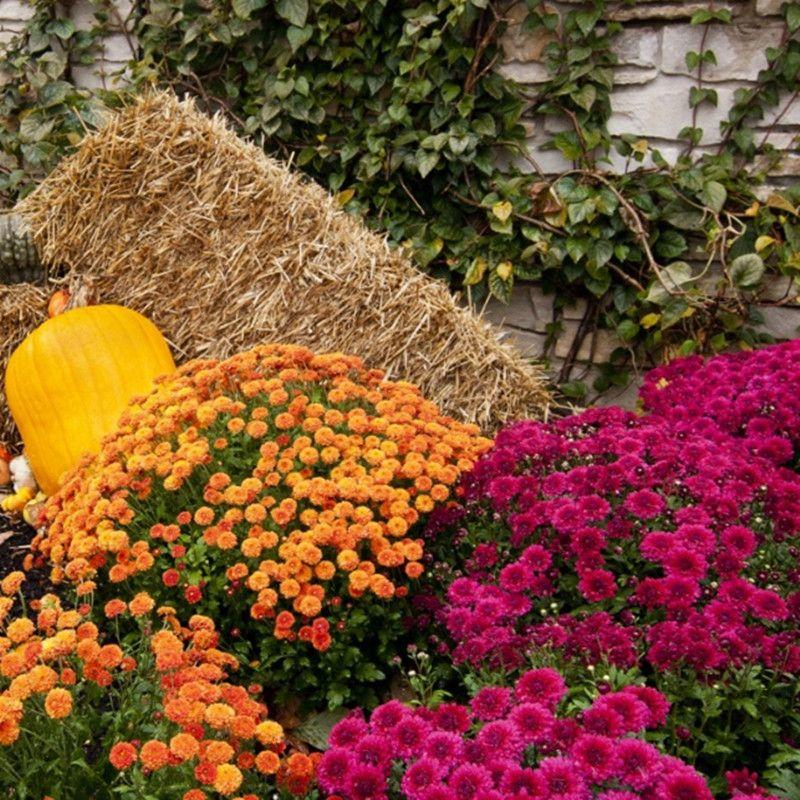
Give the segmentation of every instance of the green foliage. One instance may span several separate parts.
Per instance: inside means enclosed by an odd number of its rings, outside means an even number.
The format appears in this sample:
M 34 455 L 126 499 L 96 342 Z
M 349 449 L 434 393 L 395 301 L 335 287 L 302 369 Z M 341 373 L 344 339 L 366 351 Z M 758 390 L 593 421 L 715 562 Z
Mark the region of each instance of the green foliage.
M 716 153 L 695 153 L 705 134 L 698 124 L 698 110 L 719 100 L 703 75 L 718 59 L 706 43 L 710 26 L 730 23 L 730 12 L 710 4 L 693 15 L 692 23 L 704 28 L 700 48 L 685 55 L 697 79 L 687 100 L 693 122 L 679 133 L 687 147 L 675 165 L 637 135 L 612 136 L 608 129 L 616 58 L 612 48 L 620 24 L 606 21 L 606 0 L 585 0 L 558 13 L 541 0 L 528 0 L 525 27 L 548 40 L 541 57 L 551 76 L 533 95 L 497 74 L 499 39 L 507 23 L 500 3 L 483 0 L 430 0 L 418 4 L 365 0 L 238 0 L 226 1 L 150 0 L 136 4 L 130 22 L 139 48 L 129 66 L 134 90 L 156 83 L 197 97 L 208 110 L 220 110 L 271 153 L 290 159 L 334 192 L 342 206 L 407 250 L 420 267 L 465 288 L 476 302 L 488 292 L 507 301 L 515 280 L 535 281 L 555 296 L 551 339 L 561 331 L 561 310 L 579 300 L 587 302 L 579 339 L 606 327 L 616 333 L 620 345 L 595 388 L 626 382 L 626 365 L 671 354 L 752 345 L 759 340 L 754 302 L 762 296 L 766 277 L 782 274 L 794 280 L 800 268 L 800 191 L 785 191 L 759 203 L 754 193 L 771 161 L 770 130 L 758 140 L 753 127 L 771 110 L 777 125 L 795 99 L 800 63 L 800 2 L 784 3 L 785 34 L 752 88 L 739 90 L 722 128 L 723 142 Z M 8 47 L 10 78 L 2 90 L 4 171 L 0 166 L 0 189 L 10 201 L 24 192 L 79 140 L 85 126 L 95 124 L 101 103 L 117 103 L 122 94 L 75 89 L 70 64 L 92 62 L 112 19 L 113 3 L 95 1 L 96 25 L 78 31 L 51 0 L 35 0 L 36 13 L 22 35 Z M 522 172 L 525 131 L 519 120 L 523 111 L 567 122 L 550 142 L 574 167 L 556 178 Z M 567 378 L 581 342 L 577 340 L 561 378 Z M 587 388 L 571 380 L 570 395 L 581 397 Z M 622 172 L 612 169 L 612 158 L 625 160 Z
M 47 1 L 34 3 L 33 14 L 20 34 L 1 50 L 5 81 L 0 89 L 0 197 L 10 202 L 28 193 L 39 179 L 48 173 L 62 157 L 81 141 L 86 128 L 99 123 L 104 98 L 113 103 L 113 94 L 100 92 L 94 94 L 75 85 L 72 72 L 75 65 L 91 65 L 101 53 L 100 38 L 104 32 L 102 4 L 97 3 L 98 23 L 94 28 L 78 30 L 59 3 Z

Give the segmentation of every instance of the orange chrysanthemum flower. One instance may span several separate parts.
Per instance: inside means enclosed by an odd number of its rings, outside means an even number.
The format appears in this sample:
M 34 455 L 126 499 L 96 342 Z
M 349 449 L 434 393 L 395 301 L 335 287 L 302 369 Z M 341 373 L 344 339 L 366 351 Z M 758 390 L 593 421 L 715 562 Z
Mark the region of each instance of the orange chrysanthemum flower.
M 121 742 L 114 745 L 109 752 L 109 760 L 114 768 L 121 771 L 130 768 L 137 760 L 138 756 L 136 748 L 131 744 L 127 742 Z
M 44 706 L 48 716 L 53 719 L 62 719 L 68 716 L 71 712 L 73 704 L 72 695 L 68 690 L 61 688 L 52 688 L 46 696 Z

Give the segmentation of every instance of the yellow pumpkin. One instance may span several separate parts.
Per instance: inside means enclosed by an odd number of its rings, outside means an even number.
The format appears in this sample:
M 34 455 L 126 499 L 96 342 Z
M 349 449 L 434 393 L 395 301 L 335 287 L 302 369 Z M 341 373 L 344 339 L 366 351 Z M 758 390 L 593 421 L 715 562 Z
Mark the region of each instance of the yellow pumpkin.
M 114 430 L 120 415 L 131 398 L 149 390 L 156 376 L 174 371 L 175 367 L 168 345 L 154 324 L 135 311 L 114 305 L 96 305 L 72 309 L 47 320 L 24 340 L 10 357 L 6 372 L 5 389 L 9 408 L 21 435 L 29 462 L 41 489 L 48 495 L 55 492 L 64 473 L 74 467 L 84 453 L 97 451 L 103 437 Z

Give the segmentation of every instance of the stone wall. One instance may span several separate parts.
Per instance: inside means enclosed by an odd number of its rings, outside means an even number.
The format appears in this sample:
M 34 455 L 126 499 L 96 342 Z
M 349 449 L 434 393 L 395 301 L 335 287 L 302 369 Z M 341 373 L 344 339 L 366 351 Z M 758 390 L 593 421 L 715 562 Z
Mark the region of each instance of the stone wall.
M 135 44 L 129 33 L 128 17 L 131 12 L 132 4 L 131 0 L 116 0 L 110 5 L 112 34 L 102 41 L 102 50 L 96 63 L 90 66 L 75 64 L 71 65 L 72 77 L 78 84 L 93 88 L 112 88 L 125 78 L 118 74 L 133 55 Z M 25 22 L 33 13 L 33 6 L 25 0 L 0 0 L 0 46 L 8 41 L 21 30 Z M 74 0 L 67 4 L 69 8 L 68 15 L 79 29 L 90 29 L 95 22 L 94 15 L 95 6 L 88 0 Z
M 634 134 L 659 150 L 667 160 L 674 160 L 686 146 L 678 140 L 678 132 L 692 121 L 687 95 L 697 79 L 686 66 L 685 53 L 699 50 L 703 29 L 688 22 L 695 11 L 709 7 L 708 1 L 638 0 L 634 3 L 610 2 L 609 17 L 624 24 L 614 46 L 620 62 L 615 74 L 610 131 L 614 134 Z M 710 25 L 705 46 L 715 51 L 717 64 L 704 67 L 704 82 L 719 93 L 718 109 L 705 105 L 699 111 L 697 125 L 705 130 L 699 151 L 716 151 L 721 140 L 719 122 L 725 117 L 736 89 L 751 84 L 766 64 L 765 50 L 779 43 L 784 28 L 779 14 L 783 0 L 729 0 L 715 3 L 715 8 L 729 8 L 734 16 L 732 25 Z M 552 297 L 546 297 L 533 286 L 518 285 L 508 306 L 492 301 L 486 309 L 487 319 L 503 327 L 507 335 L 531 358 L 546 359 L 557 376 L 579 330 L 583 307 L 566 308 L 560 323 L 561 332 L 547 349 L 547 327 L 552 321 Z M 523 4 L 514 5 L 508 13 L 513 22 L 505 36 L 503 73 L 530 87 L 531 93 L 548 77 L 540 58 L 548 35 L 522 31 L 520 23 L 526 12 Z M 781 121 L 769 132 L 768 141 L 785 152 L 776 171 L 770 177 L 770 186 L 777 187 L 796 181 L 800 171 L 797 138 L 800 133 L 800 100 L 784 98 L 780 105 L 757 126 L 757 141 L 763 140 L 778 115 Z M 533 116 L 526 120 L 530 156 L 545 174 L 556 174 L 571 167 L 558 151 L 544 149 L 544 143 L 555 133 L 565 129 L 560 120 Z M 592 364 L 602 363 L 619 344 L 611 332 L 601 331 L 579 343 L 577 368 L 571 377 L 591 382 L 598 371 Z M 800 308 L 763 307 L 766 331 L 779 339 L 800 336 Z M 610 390 L 602 400 L 630 405 L 635 399 L 635 387 L 619 391 Z M 579 0 L 550 1 L 549 5 L 563 11 Z M 613 169 L 625 170 L 625 160 L 614 153 Z M 532 164 L 521 160 L 518 167 L 529 172 Z M 776 284 L 774 291 L 779 295 L 785 287 Z
M 609 17 L 623 22 L 623 30 L 616 39 L 615 50 L 619 60 L 612 99 L 613 114 L 609 126 L 611 134 L 633 134 L 657 148 L 667 160 L 674 160 L 686 145 L 678 141 L 678 132 L 693 121 L 688 102 L 689 89 L 696 83 L 696 75 L 686 67 L 685 53 L 699 50 L 704 28 L 689 24 L 693 12 L 708 7 L 709 2 L 638 0 L 634 3 L 610 3 Z M 716 8 L 730 8 L 734 19 L 730 25 L 710 24 L 704 48 L 714 50 L 718 64 L 704 66 L 704 83 L 718 92 L 718 108 L 705 104 L 700 107 L 697 124 L 705 131 L 699 151 L 716 151 L 721 140 L 719 122 L 726 117 L 736 89 L 752 84 L 767 63 L 765 50 L 780 43 L 784 26 L 779 14 L 782 0 L 731 0 L 715 3 Z M 548 39 L 546 34 L 522 31 L 520 23 L 526 12 L 522 2 L 508 10 L 512 23 L 503 41 L 505 60 L 500 71 L 534 90 L 548 75 L 539 58 Z M 757 125 L 762 140 L 780 113 L 780 122 L 769 134 L 768 142 L 787 152 L 774 175 L 776 180 L 800 176 L 800 157 L 792 143 L 800 133 L 800 102 L 789 103 L 789 98 Z M 545 173 L 558 173 L 570 166 L 557 151 L 542 149 L 545 142 L 555 133 L 565 129 L 560 120 L 533 117 L 527 120 L 529 152 Z M 626 166 L 623 158 L 614 153 L 614 167 L 622 171 Z M 553 8 L 568 8 L 570 3 L 552 2 Z M 530 164 L 521 161 L 520 168 L 531 170 Z
M 693 12 L 708 7 L 708 0 L 636 0 L 632 3 L 620 0 L 609 4 L 609 17 L 623 23 L 623 30 L 615 42 L 619 60 L 612 99 L 614 113 L 609 126 L 613 134 L 632 133 L 659 150 L 668 160 L 676 158 L 684 146 L 676 138 L 680 129 L 692 123 L 687 98 L 695 79 L 683 60 L 688 50 L 699 50 L 702 29 L 688 24 Z M 720 143 L 719 124 L 730 105 L 735 89 L 752 83 L 766 63 L 765 50 L 779 42 L 783 28 L 779 13 L 783 0 L 716 0 L 715 7 L 731 9 L 733 24 L 710 26 L 705 46 L 715 51 L 718 64 L 705 66 L 703 79 L 719 93 L 719 108 L 703 106 L 697 118 L 706 135 L 697 151 L 715 150 Z M 555 375 L 572 347 L 584 311 L 579 307 L 566 309 L 560 322 L 561 332 L 550 347 L 546 347 L 547 327 L 552 321 L 552 300 L 531 286 L 517 286 L 509 306 L 491 302 L 485 311 L 488 319 L 501 326 L 529 358 L 547 359 Z M 532 92 L 548 76 L 539 58 L 548 38 L 520 29 L 525 10 L 521 2 L 508 8 L 511 23 L 503 41 L 505 62 L 501 67 L 503 73 L 530 87 Z M 131 56 L 134 44 L 125 29 L 132 0 L 118 0 L 112 5 L 118 30 L 104 42 L 103 59 L 93 67 L 73 65 L 73 76 L 85 86 L 111 86 L 118 78 L 113 77 Z M 770 180 L 776 187 L 796 180 L 800 172 L 800 156 L 791 145 L 800 132 L 800 100 L 788 106 L 784 103 L 760 124 L 762 140 L 778 114 L 781 120 L 769 134 L 769 142 L 787 152 Z M 544 143 L 562 128 L 557 120 L 532 117 L 526 120 L 530 156 L 545 173 L 553 175 L 570 167 L 557 151 L 544 149 Z M 582 341 L 578 350 L 579 368 L 571 377 L 591 380 L 598 370 L 592 364 L 603 362 L 618 344 L 611 332 L 603 331 Z M 767 331 L 780 338 L 800 336 L 800 309 L 764 308 Z M 27 0 L 0 0 L 0 44 L 9 39 L 32 12 Z M 73 0 L 68 7 L 78 28 L 92 25 L 93 7 L 90 0 Z M 630 389 L 622 393 L 608 392 L 607 400 L 630 403 L 634 394 Z M 581 0 L 553 0 L 548 4 L 557 9 L 567 9 Z M 622 171 L 627 165 L 615 155 L 614 167 Z M 528 161 L 520 162 L 521 169 L 532 169 Z

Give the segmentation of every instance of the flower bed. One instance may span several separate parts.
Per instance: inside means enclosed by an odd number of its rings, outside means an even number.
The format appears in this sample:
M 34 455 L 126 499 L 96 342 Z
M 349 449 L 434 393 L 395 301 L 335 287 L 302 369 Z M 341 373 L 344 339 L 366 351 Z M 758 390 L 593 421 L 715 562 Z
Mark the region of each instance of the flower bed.
M 263 800 L 291 795 L 317 800 L 745 800 L 793 796 L 800 787 L 798 700 L 800 693 L 800 477 L 790 468 L 796 433 L 791 409 L 782 410 L 790 373 L 781 347 L 722 363 L 732 386 L 705 392 L 715 362 L 670 365 L 644 387 L 648 416 L 600 408 L 545 424 L 525 420 L 500 432 L 492 447 L 474 428 L 441 416 L 410 384 L 385 382 L 354 358 L 274 345 L 221 362 L 194 362 L 133 403 L 96 458 L 86 458 L 44 510 L 47 525 L 27 562 L 50 563 L 58 590 L 25 607 L 14 602 L 26 577 L 15 571 L 0 581 L 0 777 L 25 800 L 76 800 L 92 790 L 97 799 Z M 325 754 L 308 747 L 300 722 L 306 710 L 359 703 L 333 728 Z M 673 409 L 668 394 L 683 382 L 711 400 Z
M 67 580 L 106 599 L 119 588 L 129 598 L 135 591 L 147 591 L 159 602 L 174 604 L 182 616 L 205 612 L 233 637 L 233 647 L 243 658 L 259 660 L 260 675 L 277 689 L 289 690 L 312 704 L 370 700 L 369 684 L 382 680 L 403 630 L 403 599 L 422 572 L 423 546 L 414 532 L 435 503 L 446 500 L 460 475 L 490 443 L 475 428 L 444 417 L 411 384 L 383 382 L 379 372 L 365 370 L 358 359 L 339 355 L 317 356 L 300 347 L 273 346 L 256 349 L 221 362 L 199 361 L 186 366 L 122 416 L 119 430 L 107 439 L 99 456 L 84 463 L 51 501 L 45 512 L 49 528 L 33 547 L 54 564 L 53 580 Z
M 712 800 L 713 796 L 704 778 L 688 764 L 664 754 L 641 738 L 645 730 L 663 727 L 669 706 L 663 694 L 635 685 L 598 697 L 580 714 L 558 715 L 557 709 L 568 690 L 560 674 L 550 668 L 525 671 L 513 687 L 487 686 L 480 689 L 468 705 L 444 703 L 435 710 L 409 708 L 393 701 L 375 709 L 368 721 L 356 714 L 342 721 L 331 731 L 331 747 L 319 760 L 318 784 L 330 795 L 352 800 L 405 797 L 409 800 L 453 800 L 457 798 L 571 800 L 591 797 L 600 800 L 636 800 L 648 798 L 663 800 Z M 731 775 L 731 787 L 738 800 L 769 796 L 765 793 L 737 791 L 737 775 Z
M 499 433 L 494 448 L 466 478 L 463 504 L 433 517 L 428 533 L 440 563 L 433 571 L 453 575 L 440 616 L 453 641 L 453 660 L 476 669 L 488 666 L 511 673 L 551 652 L 558 662 L 631 670 L 665 689 L 673 705 L 673 727 L 666 738 L 671 751 L 694 758 L 718 778 L 731 757 L 761 768 L 782 737 L 799 735 L 792 701 L 800 686 L 798 530 L 800 483 L 795 474 L 753 456 L 735 443 L 692 434 L 686 424 L 643 418 L 612 409 L 590 411 L 549 425 L 522 422 Z
M 800 382 L 800 339 L 758 350 L 725 354 L 706 361 L 699 357 L 678 359 L 649 372 L 639 395 L 644 408 L 654 416 L 674 420 L 690 420 L 695 429 L 702 425 L 707 431 L 710 424 L 725 434 L 742 439 L 752 452 L 781 464 L 795 463 L 800 443 L 800 394 L 797 387 Z

